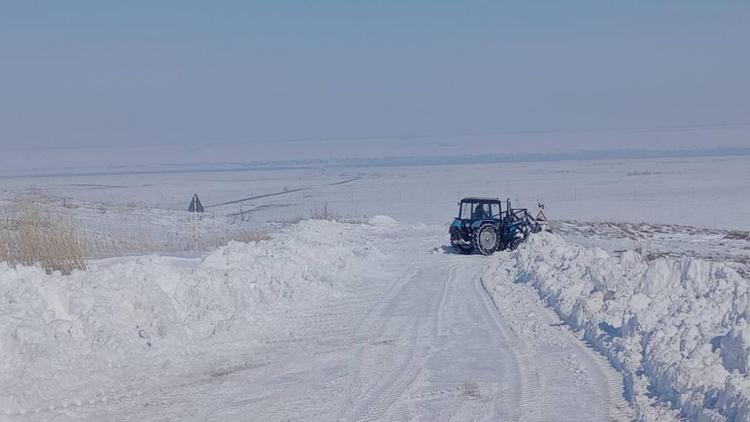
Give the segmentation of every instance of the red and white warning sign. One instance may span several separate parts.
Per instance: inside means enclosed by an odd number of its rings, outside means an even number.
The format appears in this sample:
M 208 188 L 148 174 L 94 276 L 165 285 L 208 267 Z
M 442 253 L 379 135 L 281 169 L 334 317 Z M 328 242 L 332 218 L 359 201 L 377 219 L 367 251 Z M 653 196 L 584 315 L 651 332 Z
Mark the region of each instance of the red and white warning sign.
M 543 210 L 540 209 L 535 219 L 538 221 L 542 221 L 546 223 L 547 221 L 547 219 L 543 211 Z
M 538 206 L 539 210 L 536 217 L 535 218 L 537 222 L 542 222 L 547 223 L 548 220 L 547 220 L 546 216 L 543 211 L 544 209 L 544 204 L 540 202 L 538 202 Z

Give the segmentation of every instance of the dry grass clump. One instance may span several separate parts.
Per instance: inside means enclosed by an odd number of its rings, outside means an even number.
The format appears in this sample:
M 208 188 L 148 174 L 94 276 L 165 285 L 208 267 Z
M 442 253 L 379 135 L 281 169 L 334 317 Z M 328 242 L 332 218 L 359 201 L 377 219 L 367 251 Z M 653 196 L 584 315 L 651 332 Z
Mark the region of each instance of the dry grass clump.
M 242 231 L 231 236 L 231 240 L 240 242 L 247 243 L 262 241 L 271 239 L 271 236 L 267 232 L 263 231 Z
M 16 213 L 8 217 L 0 226 L 0 260 L 13 265 L 39 266 L 49 273 L 58 271 L 66 275 L 77 269 L 86 270 L 85 248 L 79 234 L 78 227 L 71 218 L 55 216 L 40 211 L 31 206 L 26 206 L 18 209 Z
M 326 201 L 322 206 L 311 210 L 309 219 L 316 220 L 322 220 L 333 221 L 341 223 L 356 224 L 363 224 L 367 223 L 367 218 L 364 216 L 360 217 L 350 216 L 343 216 L 336 213 L 330 208 L 328 203 Z
M 366 216 L 361 216 L 341 215 L 332 210 L 332 209 L 327 202 L 321 206 L 310 209 L 308 216 L 300 216 L 276 220 L 274 222 L 286 225 L 295 224 L 305 220 L 322 220 L 350 224 L 368 224 L 368 220 Z

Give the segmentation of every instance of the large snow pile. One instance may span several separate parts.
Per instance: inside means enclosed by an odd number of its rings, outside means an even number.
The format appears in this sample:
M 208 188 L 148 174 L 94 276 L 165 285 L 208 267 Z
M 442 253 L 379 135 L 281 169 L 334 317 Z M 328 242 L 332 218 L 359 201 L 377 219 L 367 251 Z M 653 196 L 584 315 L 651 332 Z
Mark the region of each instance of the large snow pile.
M 269 324 L 253 324 L 273 310 L 280 311 L 301 302 L 312 303 L 329 295 L 339 295 L 346 283 L 351 283 L 368 257 L 380 256 L 362 236 L 368 230 L 326 221 L 303 221 L 276 234 L 272 240 L 246 244 L 232 243 L 196 260 L 146 256 L 96 263 L 87 271 L 65 276 L 59 274 L 47 275 L 41 269 L 30 267 L 11 268 L 0 262 L 0 415 L 22 413 L 41 403 L 54 403 L 61 390 L 84 389 L 88 379 L 101 381 L 101 369 L 143 357 L 144 361 L 167 360 L 188 350 L 190 344 L 204 345 L 220 338 L 235 340 L 244 336 L 251 340 L 261 334 L 257 330 Z
M 536 236 L 512 254 L 510 260 L 499 261 L 485 279 L 489 288 L 502 289 L 502 283 L 517 282 L 532 284 L 540 294 L 574 330 L 582 330 L 586 339 L 608 356 L 625 375 L 628 393 L 647 419 L 654 414 L 651 397 L 669 403 L 686 417 L 697 420 L 750 420 L 750 384 L 748 355 L 750 351 L 750 294 L 746 279 L 726 265 L 694 259 L 659 259 L 647 262 L 637 252 L 627 251 L 617 258 L 598 248 L 589 248 L 570 244 L 557 236 L 545 233 Z

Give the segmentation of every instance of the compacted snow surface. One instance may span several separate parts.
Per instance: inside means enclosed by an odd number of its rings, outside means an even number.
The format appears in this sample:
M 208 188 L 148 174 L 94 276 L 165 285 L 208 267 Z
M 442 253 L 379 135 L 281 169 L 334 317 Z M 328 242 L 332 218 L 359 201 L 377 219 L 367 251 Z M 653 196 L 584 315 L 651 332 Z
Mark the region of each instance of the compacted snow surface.
M 89 270 L 68 276 L 48 275 L 37 269 L 0 265 L 0 318 L 1 336 L 0 419 L 17 420 L 476 420 L 631 420 L 635 413 L 625 398 L 623 378 L 604 358 L 585 345 L 542 304 L 528 287 L 523 295 L 489 296 L 487 272 L 513 259 L 507 253 L 490 257 L 457 255 L 445 246 L 445 226 L 408 226 L 386 217 L 375 217 L 367 224 L 343 224 L 325 221 L 303 221 L 280 230 L 272 239 L 249 244 L 233 243 L 195 259 L 146 256 L 95 261 Z

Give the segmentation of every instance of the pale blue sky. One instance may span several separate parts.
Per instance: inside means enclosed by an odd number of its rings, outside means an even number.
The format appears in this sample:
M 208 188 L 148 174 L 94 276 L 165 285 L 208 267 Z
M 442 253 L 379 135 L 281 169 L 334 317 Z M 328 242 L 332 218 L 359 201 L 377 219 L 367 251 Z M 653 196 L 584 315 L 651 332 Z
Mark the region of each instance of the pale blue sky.
M 439 135 L 525 130 L 571 130 L 622 127 L 686 126 L 710 124 L 750 124 L 750 2 L 697 1 L 559 2 L 459 1 L 201 1 L 70 1 L 0 1 L 0 146 L 128 145 L 132 144 L 238 142 L 275 139 Z

